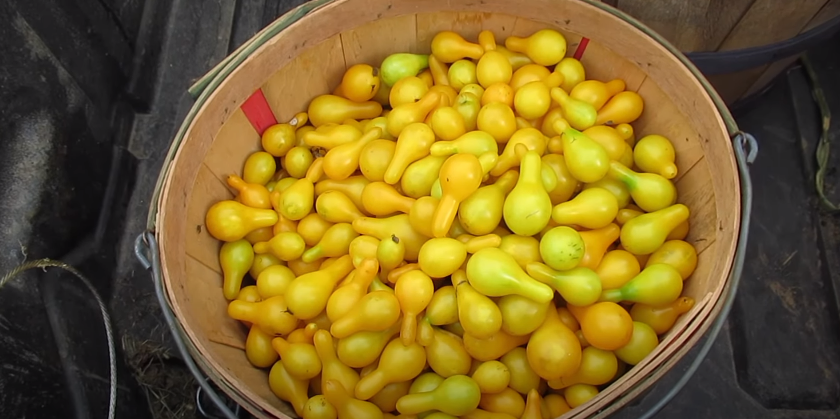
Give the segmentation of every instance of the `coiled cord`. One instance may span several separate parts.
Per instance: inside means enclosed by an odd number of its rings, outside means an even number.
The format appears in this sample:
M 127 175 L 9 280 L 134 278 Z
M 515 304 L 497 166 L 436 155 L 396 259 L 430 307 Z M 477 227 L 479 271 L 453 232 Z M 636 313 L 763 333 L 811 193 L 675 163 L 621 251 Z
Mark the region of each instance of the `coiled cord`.
M 110 316 L 106 305 L 93 285 L 82 273 L 72 266 L 60 261 L 44 258 L 23 263 L 4 275 L 0 281 L 0 289 L 17 276 L 27 270 L 38 268 L 46 268 L 50 267 L 63 269 L 71 273 L 79 279 L 93 295 L 100 309 L 104 325 L 107 338 L 109 359 L 109 392 L 108 419 L 114 419 L 115 415 L 117 396 L 117 381 L 115 344 L 113 330 Z

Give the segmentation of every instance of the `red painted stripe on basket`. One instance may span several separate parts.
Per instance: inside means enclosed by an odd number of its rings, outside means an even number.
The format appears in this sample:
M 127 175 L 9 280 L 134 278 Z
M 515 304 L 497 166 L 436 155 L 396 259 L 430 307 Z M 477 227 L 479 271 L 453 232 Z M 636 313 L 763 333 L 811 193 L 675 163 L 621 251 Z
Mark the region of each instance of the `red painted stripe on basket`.
M 575 59 L 580 60 L 585 51 L 587 47 L 589 42 L 589 38 L 582 38 L 573 56 Z
M 277 124 L 277 121 L 261 89 L 257 89 L 241 106 L 243 112 L 257 132 L 261 135 L 270 126 Z

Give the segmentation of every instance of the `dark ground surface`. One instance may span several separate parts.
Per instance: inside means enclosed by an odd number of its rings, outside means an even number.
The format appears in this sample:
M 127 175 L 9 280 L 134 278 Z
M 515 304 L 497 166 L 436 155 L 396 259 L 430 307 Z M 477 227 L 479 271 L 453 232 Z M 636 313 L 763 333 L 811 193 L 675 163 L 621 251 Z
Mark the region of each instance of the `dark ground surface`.
M 119 418 L 187 418 L 195 416 L 195 383 L 176 355 L 160 314 L 149 277 L 133 257 L 133 239 L 144 229 L 152 189 L 171 138 L 191 103 L 186 88 L 250 36 L 298 1 L 150 0 L 43 0 L 37 8 L 25 0 L 0 1 L 1 35 L 0 48 L 0 162 L 0 228 L 6 236 L 0 243 L 0 274 L 27 258 L 66 258 L 90 276 L 101 293 L 109 299 L 120 342 Z M 804 72 L 795 68 L 761 97 L 737 112 L 739 126 L 757 137 L 761 151 L 751 170 L 755 197 L 746 266 L 733 312 L 710 354 L 688 385 L 656 418 L 835 418 L 840 416 L 840 321 L 837 289 L 840 285 L 840 220 L 820 210 L 813 179 L 820 120 Z M 107 356 L 96 304 L 69 275 L 32 272 L 0 291 L 0 417 L 104 417 L 107 400 Z M 811 53 L 832 112 L 840 113 L 840 36 Z M 689 365 L 684 360 L 647 394 L 614 416 L 623 419 L 637 418 L 670 388 Z M 829 196 L 840 202 L 836 168 L 825 179 Z M 107 217 L 101 217 L 100 204 L 108 193 L 114 198 Z M 840 151 L 835 147 L 831 167 L 840 167 Z M 833 123 L 831 139 L 840 138 L 840 123 Z M 116 181 L 108 189 L 108 170 L 114 171 Z

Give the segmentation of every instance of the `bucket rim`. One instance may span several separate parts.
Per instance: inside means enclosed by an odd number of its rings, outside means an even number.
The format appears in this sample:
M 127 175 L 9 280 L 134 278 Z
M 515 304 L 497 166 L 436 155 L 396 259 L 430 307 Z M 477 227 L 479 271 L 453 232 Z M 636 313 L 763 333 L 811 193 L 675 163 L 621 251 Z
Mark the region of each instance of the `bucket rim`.
M 343 0 L 313 0 L 298 6 L 281 16 L 257 33 L 191 85 L 188 91 L 194 102 L 178 129 L 165 158 L 151 197 L 146 226 L 148 230 L 154 231 L 157 219 L 158 206 L 171 164 L 181 143 L 198 112 L 218 86 L 250 56 L 271 39 L 297 21 L 323 7 Z M 728 107 L 712 85 L 689 58 L 665 38 L 643 23 L 623 11 L 596 0 L 577 0 L 606 12 L 630 24 L 638 30 L 647 35 L 663 47 L 684 65 L 701 85 L 709 96 L 722 119 L 730 136 L 735 136 L 740 130 Z

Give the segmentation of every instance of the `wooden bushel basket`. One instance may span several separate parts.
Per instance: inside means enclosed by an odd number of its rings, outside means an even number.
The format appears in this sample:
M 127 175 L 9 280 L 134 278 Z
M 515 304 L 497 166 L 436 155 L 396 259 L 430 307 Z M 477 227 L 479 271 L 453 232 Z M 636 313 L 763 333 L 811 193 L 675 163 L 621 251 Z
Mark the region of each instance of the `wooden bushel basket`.
M 534 0 L 516 3 L 500 0 L 319 0 L 300 6 L 258 34 L 201 81 L 197 100 L 174 142 L 160 181 L 149 220 L 160 246 L 161 269 L 168 303 L 184 331 L 184 339 L 193 359 L 208 377 L 235 401 L 259 417 L 295 417 L 292 409 L 270 392 L 266 372 L 250 365 L 243 350 L 247 330 L 227 315 L 218 256 L 221 243 L 209 235 L 204 225 L 206 210 L 217 201 L 234 197 L 224 180 L 230 173 L 240 173 L 247 155 L 260 149 L 260 136 L 240 107 L 256 92 L 263 92 L 277 121 L 287 121 L 305 108 L 313 97 L 336 88 L 346 67 L 360 62 L 375 65 L 392 52 L 429 53 L 431 37 L 440 30 L 453 30 L 474 41 L 480 30 L 491 29 L 499 40 L 511 35 L 526 36 L 541 28 L 555 28 L 567 36 L 569 54 L 580 53 L 589 78 L 604 80 L 621 78 L 644 98 L 646 111 L 634 125 L 638 137 L 651 133 L 668 136 L 677 151 L 679 201 L 691 209 L 689 240 L 700 254 L 696 272 L 686 281 L 684 293 L 698 302 L 662 340 L 656 351 L 588 403 L 565 415 L 576 418 L 610 414 L 652 384 L 692 347 L 721 311 L 721 296 L 727 294 L 742 220 L 741 182 L 730 138 L 738 130 L 719 97 L 676 50 L 635 21 L 606 6 L 577 0 Z

